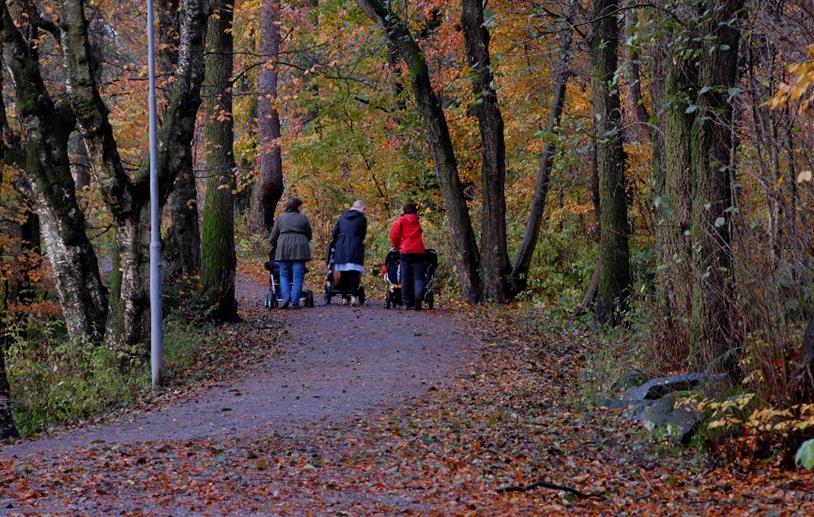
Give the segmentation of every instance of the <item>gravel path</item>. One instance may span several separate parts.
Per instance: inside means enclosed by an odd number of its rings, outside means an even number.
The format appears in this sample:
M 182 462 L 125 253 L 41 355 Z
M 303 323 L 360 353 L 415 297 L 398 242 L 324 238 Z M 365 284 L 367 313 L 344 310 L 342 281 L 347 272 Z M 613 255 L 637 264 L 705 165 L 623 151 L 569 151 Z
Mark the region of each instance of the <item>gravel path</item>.
M 289 343 L 284 343 L 283 352 L 243 378 L 208 389 L 190 401 L 162 410 L 99 426 L 20 443 L 0 450 L 0 457 L 23 457 L 40 452 L 66 451 L 102 442 L 108 445 L 212 437 L 255 437 L 278 433 L 294 433 L 305 424 L 336 424 L 408 403 L 410 398 L 423 395 L 430 389 L 443 389 L 452 372 L 470 357 L 474 349 L 475 333 L 444 311 L 413 312 L 386 310 L 381 302 L 374 301 L 363 308 L 330 306 L 274 312 L 287 326 Z M 244 278 L 239 278 L 238 293 L 243 307 L 258 303 L 266 288 Z

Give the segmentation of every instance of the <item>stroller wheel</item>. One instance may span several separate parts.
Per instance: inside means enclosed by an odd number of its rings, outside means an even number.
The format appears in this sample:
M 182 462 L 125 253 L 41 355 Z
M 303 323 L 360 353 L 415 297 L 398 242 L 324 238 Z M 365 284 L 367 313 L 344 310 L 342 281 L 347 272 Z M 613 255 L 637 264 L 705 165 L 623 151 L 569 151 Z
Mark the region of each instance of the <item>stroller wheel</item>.
M 429 309 L 434 309 L 434 293 L 430 292 L 426 294 L 425 299 L 426 304 Z
M 305 298 L 305 306 L 308 307 L 314 307 L 315 305 L 314 297 L 313 292 L 309 291 L 308 291 Z
M 366 296 L 365 291 L 363 286 L 360 286 L 358 292 L 358 296 L 360 305 L 364 305 L 366 300 Z
M 390 309 L 391 307 L 391 303 L 388 298 L 388 300 L 386 300 L 386 309 Z

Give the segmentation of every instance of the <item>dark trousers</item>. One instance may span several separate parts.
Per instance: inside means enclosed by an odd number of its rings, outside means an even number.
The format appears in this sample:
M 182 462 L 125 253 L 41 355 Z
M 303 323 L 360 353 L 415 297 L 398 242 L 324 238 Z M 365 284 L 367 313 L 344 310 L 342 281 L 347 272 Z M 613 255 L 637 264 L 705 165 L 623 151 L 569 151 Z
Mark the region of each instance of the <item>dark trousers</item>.
M 427 268 L 424 254 L 401 254 L 402 291 L 405 303 L 407 307 L 421 307 L 424 298 L 426 286 L 426 270 Z
M 352 296 L 358 296 L 359 289 L 361 280 L 361 272 L 357 271 L 342 271 L 341 274 L 341 282 L 343 286 L 347 288 L 350 292 Z

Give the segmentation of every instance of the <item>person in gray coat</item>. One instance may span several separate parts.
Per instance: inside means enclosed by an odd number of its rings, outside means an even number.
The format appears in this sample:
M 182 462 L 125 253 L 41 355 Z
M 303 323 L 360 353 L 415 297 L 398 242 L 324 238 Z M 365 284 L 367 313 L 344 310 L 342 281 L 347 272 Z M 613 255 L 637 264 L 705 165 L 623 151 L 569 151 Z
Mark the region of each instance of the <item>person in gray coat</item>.
M 290 304 L 294 307 L 299 307 L 305 270 L 305 263 L 311 259 L 310 242 L 312 238 L 312 229 L 308 218 L 299 212 L 303 202 L 297 198 L 290 198 L 285 205 L 284 213 L 277 219 L 271 233 L 271 242 L 272 250 L 275 250 L 273 259 L 279 264 L 280 278 L 280 286 L 282 298 L 280 308 L 286 308 Z

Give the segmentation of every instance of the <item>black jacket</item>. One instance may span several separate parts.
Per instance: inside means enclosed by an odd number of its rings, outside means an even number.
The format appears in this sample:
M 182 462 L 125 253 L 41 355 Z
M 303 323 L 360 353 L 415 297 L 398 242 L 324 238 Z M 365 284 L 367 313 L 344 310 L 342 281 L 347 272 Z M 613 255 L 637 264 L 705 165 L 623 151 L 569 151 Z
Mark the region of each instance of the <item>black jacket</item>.
M 338 219 L 333 230 L 332 245 L 335 249 L 334 263 L 341 264 L 349 263 L 363 265 L 365 252 L 364 241 L 366 236 L 367 224 L 366 217 L 362 213 L 355 210 L 349 210 L 342 214 Z

